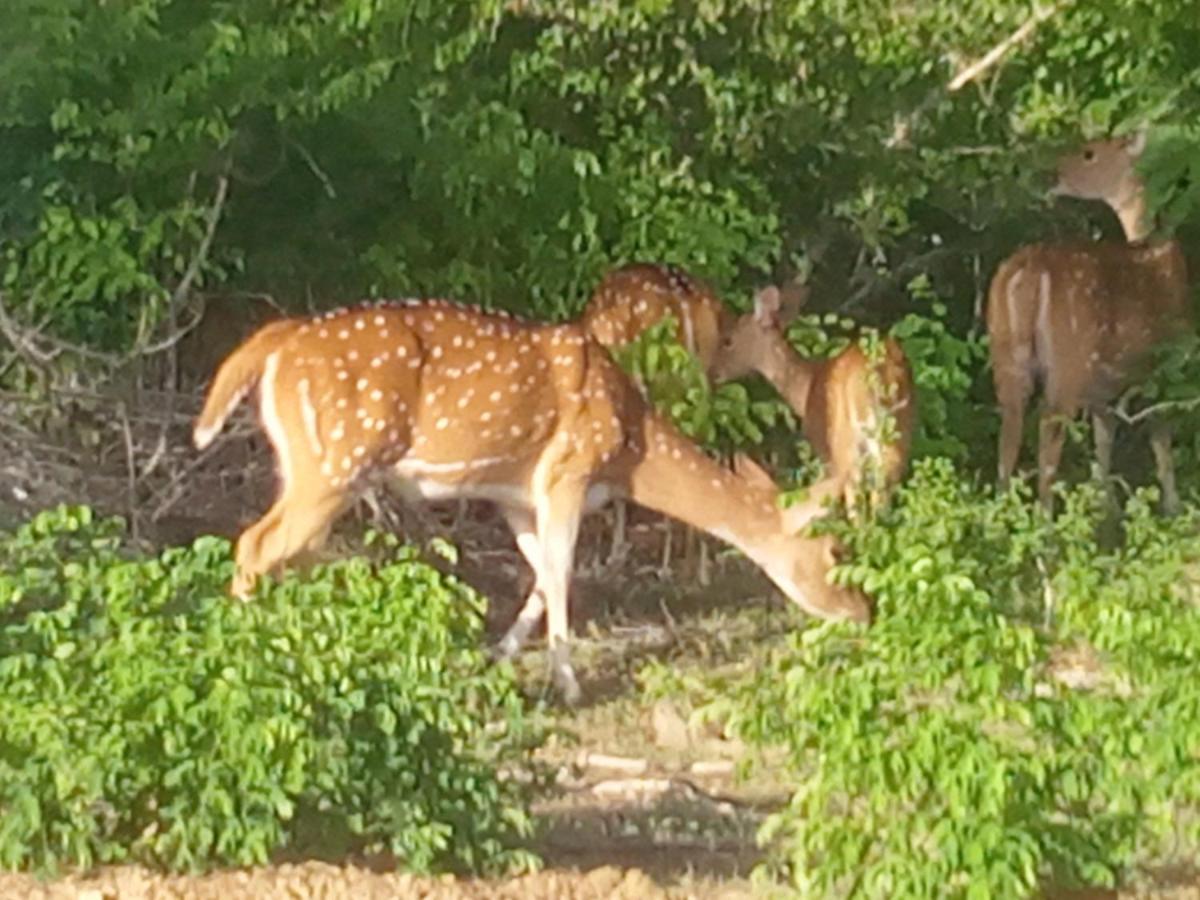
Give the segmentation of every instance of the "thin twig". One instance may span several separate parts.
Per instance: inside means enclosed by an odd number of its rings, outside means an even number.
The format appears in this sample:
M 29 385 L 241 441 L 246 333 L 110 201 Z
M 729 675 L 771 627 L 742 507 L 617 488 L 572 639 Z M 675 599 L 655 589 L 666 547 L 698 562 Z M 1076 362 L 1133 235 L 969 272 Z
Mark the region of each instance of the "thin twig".
M 1068 5 L 1068 0 L 1060 0 L 1050 6 L 1035 8 L 1032 16 L 1007 37 L 995 46 L 976 62 L 959 71 L 947 85 L 947 91 L 953 93 L 973 81 L 1003 58 L 1014 47 L 1027 38 L 1044 22 Z
M 1181 400 L 1168 400 L 1153 404 L 1133 414 L 1127 413 L 1128 393 L 1115 405 L 1113 412 L 1122 422 L 1128 425 L 1133 425 L 1167 411 L 1189 411 L 1200 407 L 1200 397 Z
M 919 120 L 947 93 L 952 94 L 974 81 L 1004 58 L 1014 47 L 1029 37 L 1037 27 L 1070 4 L 1071 0 L 1059 0 L 1048 6 L 1035 8 L 1030 18 L 978 60 L 962 69 L 953 76 L 944 88 L 938 87 L 931 89 L 916 107 L 906 114 L 897 113 L 894 119 L 892 132 L 885 141 L 885 146 L 892 148 L 902 148 L 911 146 L 913 132 Z
M 321 168 L 312 155 L 304 145 L 295 140 L 290 140 L 289 144 L 299 151 L 302 158 L 310 170 L 321 183 L 329 199 L 336 199 L 337 195 L 331 179 Z
M 60 339 L 47 336 L 44 332 L 44 327 L 26 328 L 18 325 L 9 315 L 6 308 L 6 295 L 0 291 L 0 332 L 26 360 L 43 369 L 65 352 L 115 367 L 121 360 L 113 355 L 94 350 Z M 39 342 L 50 349 L 44 349 L 38 346 Z
M 127 412 L 125 403 L 121 402 L 116 406 L 121 422 L 126 454 L 128 520 L 130 524 L 131 534 L 135 541 L 139 539 L 140 535 L 137 512 L 137 487 L 138 481 L 135 444 Z

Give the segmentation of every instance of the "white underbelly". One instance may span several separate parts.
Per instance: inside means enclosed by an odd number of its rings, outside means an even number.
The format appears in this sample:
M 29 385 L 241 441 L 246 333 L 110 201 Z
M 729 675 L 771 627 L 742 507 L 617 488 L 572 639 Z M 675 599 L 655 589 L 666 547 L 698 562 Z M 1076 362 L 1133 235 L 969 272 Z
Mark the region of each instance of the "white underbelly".
M 465 463 L 432 463 L 410 458 L 397 463 L 392 469 L 387 479 L 390 488 L 408 502 L 431 501 L 454 499 L 477 499 L 529 508 L 533 505 L 526 485 L 501 482 L 476 477 L 491 461 L 477 460 Z
M 585 497 L 585 512 L 593 512 L 599 509 L 612 500 L 624 496 L 623 492 L 608 484 L 597 483 L 590 486 Z

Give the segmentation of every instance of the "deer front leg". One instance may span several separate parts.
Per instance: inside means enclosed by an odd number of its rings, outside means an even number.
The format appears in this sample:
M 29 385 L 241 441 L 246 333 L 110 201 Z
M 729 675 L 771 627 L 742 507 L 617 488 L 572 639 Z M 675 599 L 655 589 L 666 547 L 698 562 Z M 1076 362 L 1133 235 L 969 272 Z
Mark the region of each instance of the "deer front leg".
M 1164 514 L 1172 517 L 1178 513 L 1180 504 L 1176 485 L 1172 451 L 1172 430 L 1170 425 L 1164 418 L 1156 417 L 1151 424 L 1150 440 L 1155 459 L 1158 478 L 1162 493 L 1162 506 Z
M 501 511 L 514 533 L 519 550 L 534 571 L 535 582 L 518 615 L 499 643 L 496 654 L 498 659 L 511 659 L 520 649 L 545 612 L 545 600 L 542 579 L 543 566 L 541 558 L 541 547 L 537 537 L 535 519 L 532 513 L 520 507 L 503 507 Z
M 785 522 L 790 533 L 797 533 L 813 520 L 824 514 L 827 510 L 829 502 L 845 496 L 850 479 L 841 475 L 833 475 L 815 483 L 808 488 L 808 496 L 800 503 L 787 508 L 784 513 Z

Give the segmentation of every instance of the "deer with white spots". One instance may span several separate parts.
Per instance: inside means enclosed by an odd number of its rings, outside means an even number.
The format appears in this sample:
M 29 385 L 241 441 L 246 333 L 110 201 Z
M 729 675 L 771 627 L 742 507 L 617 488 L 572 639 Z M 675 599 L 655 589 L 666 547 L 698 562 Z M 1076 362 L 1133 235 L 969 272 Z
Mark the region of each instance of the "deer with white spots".
M 610 350 L 632 343 L 645 331 L 671 316 L 675 321 L 678 340 L 698 361 L 708 375 L 723 332 L 732 322 L 732 315 L 709 286 L 680 267 L 668 264 L 632 263 L 609 272 L 597 287 L 585 308 L 581 322 L 586 333 Z M 614 503 L 614 518 L 609 563 L 619 560 L 626 550 L 626 513 L 623 501 Z M 705 550 L 701 543 L 697 577 L 701 584 L 708 583 Z M 668 530 L 663 565 L 666 569 L 671 542 Z M 639 385 L 645 395 L 645 385 Z
M 735 378 L 757 370 L 771 383 L 801 419 L 803 433 L 826 467 L 826 478 L 811 487 L 806 502 L 795 507 L 797 520 L 818 515 L 828 499 L 842 499 L 852 519 L 865 498 L 874 509 L 880 507 L 905 474 L 916 420 L 916 403 L 910 366 L 900 344 L 890 336 L 881 342 L 881 358 L 874 362 L 856 342 L 827 360 L 802 357 L 784 336 L 786 325 L 807 299 L 807 287 L 796 285 L 787 287 L 787 299 L 777 286 L 762 288 L 755 296 L 753 311 L 742 316 L 726 334 L 714 364 L 715 378 Z
M 582 318 L 584 330 L 606 348 L 620 347 L 632 342 L 646 330 L 671 315 L 677 323 L 679 342 L 696 357 L 707 374 L 710 369 L 724 331 L 731 323 L 733 316 L 708 285 L 675 265 L 635 263 L 621 267 L 607 274 L 590 298 Z
M 1134 167 L 1144 148 L 1144 133 L 1130 137 L 1089 142 L 1059 161 L 1054 195 L 1099 200 L 1110 206 L 1121 222 L 1126 241 L 1042 243 L 1022 247 L 1000 265 L 990 284 L 987 317 L 994 384 L 1003 419 L 999 443 L 999 477 L 1002 487 L 1009 480 L 1019 457 L 1025 407 L 1039 381 L 1044 391 L 1039 430 L 1038 493 L 1045 508 L 1053 508 L 1052 485 L 1061 458 L 1066 422 L 1084 409 L 1092 414 L 1097 468 L 1102 479 L 1108 477 L 1116 421 L 1110 404 L 1123 390 L 1146 375 L 1153 348 L 1169 334 L 1192 327 L 1188 308 L 1186 264 L 1178 241 L 1152 239 L 1142 179 Z M 1151 441 L 1166 512 L 1178 509 L 1169 425 L 1160 419 L 1151 422 Z
M 545 612 L 554 680 L 569 702 L 580 696 L 568 653 L 568 590 L 581 515 L 618 495 L 699 527 L 741 549 L 794 601 L 814 616 L 869 621 L 869 605 L 861 592 L 826 582 L 838 548 L 830 537 L 801 537 L 789 511 L 778 509 L 775 487 L 722 469 L 651 410 L 603 347 L 587 337 L 581 326 L 531 323 L 441 301 L 411 301 L 342 310 L 313 319 L 291 319 L 268 324 L 231 354 L 218 369 L 193 435 L 198 448 L 209 444 L 235 406 L 257 385 L 260 419 L 277 455 L 282 489 L 274 506 L 238 538 L 233 593 L 245 599 L 259 576 L 322 544 L 335 518 L 373 478 L 380 477 L 410 499 L 469 497 L 494 501 L 516 534 L 517 546 L 535 573 L 535 586 L 499 648 L 504 657 L 516 652 Z

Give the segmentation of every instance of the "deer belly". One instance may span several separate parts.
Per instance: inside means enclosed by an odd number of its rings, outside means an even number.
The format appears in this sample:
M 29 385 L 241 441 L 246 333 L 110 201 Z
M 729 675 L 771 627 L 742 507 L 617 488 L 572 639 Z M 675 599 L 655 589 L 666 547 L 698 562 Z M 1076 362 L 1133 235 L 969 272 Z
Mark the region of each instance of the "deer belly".
M 436 462 L 407 458 L 395 464 L 391 469 L 388 484 L 404 499 L 410 502 L 452 499 L 481 499 L 509 505 L 531 506 L 528 486 L 514 477 L 503 477 L 504 463 L 510 463 L 509 458 L 483 459 L 448 462 Z

